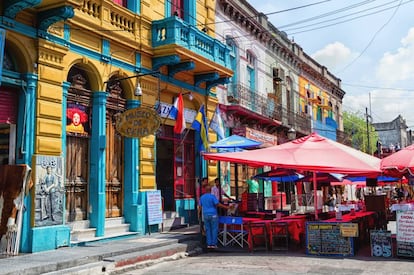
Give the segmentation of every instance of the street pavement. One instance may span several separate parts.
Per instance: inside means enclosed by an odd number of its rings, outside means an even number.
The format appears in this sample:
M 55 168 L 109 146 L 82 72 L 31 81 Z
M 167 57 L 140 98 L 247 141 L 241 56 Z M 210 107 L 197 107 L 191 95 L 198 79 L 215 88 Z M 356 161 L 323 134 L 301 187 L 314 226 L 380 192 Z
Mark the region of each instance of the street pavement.
M 309 256 L 305 254 L 304 248 L 291 249 L 288 253 L 258 252 L 249 253 L 246 249 L 222 248 L 204 253 L 200 246 L 199 228 L 197 225 L 170 232 L 154 233 L 148 235 L 108 241 L 91 242 L 81 246 L 65 247 L 50 251 L 26 254 L 10 257 L 0 256 L 0 274 L 167 274 L 204 274 L 218 272 L 222 268 L 229 274 L 301 274 L 305 273 L 318 274 L 390 274 L 413 274 L 414 266 L 414 260 L 396 258 L 388 259 L 371 257 L 369 245 L 367 245 L 358 252 L 356 256 L 344 258 L 320 257 Z M 191 269 L 184 270 L 177 267 L 187 264 L 191 264 Z M 277 266 L 282 273 L 273 272 Z M 171 260 L 181 260 L 171 264 Z M 234 267 L 230 271 L 229 267 Z M 260 266 L 261 270 L 256 269 Z
M 108 241 L 90 242 L 82 246 L 64 247 L 54 250 L 42 252 L 25 254 L 21 254 L 17 256 L 0 256 L 0 274 L 4 275 L 29 274 L 116 274 L 128 270 L 131 266 L 135 266 L 140 263 L 148 263 L 160 261 L 160 259 L 181 258 L 201 252 L 199 238 L 199 226 L 191 226 L 173 232 L 157 233 L 125 239 L 121 239 Z

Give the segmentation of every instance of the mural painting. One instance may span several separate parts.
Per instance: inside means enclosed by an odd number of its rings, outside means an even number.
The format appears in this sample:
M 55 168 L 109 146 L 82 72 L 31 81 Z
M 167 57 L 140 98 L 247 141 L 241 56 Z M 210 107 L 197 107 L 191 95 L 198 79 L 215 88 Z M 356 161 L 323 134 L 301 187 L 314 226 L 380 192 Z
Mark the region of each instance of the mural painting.
M 63 224 L 63 207 L 65 191 L 63 176 L 63 158 L 56 156 L 36 156 L 34 169 L 35 177 L 35 226 L 46 226 Z

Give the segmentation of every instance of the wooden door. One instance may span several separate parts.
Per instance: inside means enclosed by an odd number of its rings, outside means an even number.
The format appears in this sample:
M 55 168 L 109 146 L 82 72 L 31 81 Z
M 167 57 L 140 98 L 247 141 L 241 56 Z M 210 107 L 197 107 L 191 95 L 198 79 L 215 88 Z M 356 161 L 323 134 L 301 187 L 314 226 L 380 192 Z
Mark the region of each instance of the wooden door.
M 67 118 L 66 129 L 66 177 L 65 181 L 66 211 L 66 221 L 70 222 L 87 219 L 88 197 L 89 156 L 90 125 L 89 124 L 89 114 L 91 103 L 91 93 L 85 72 L 74 67 L 69 72 L 68 79 L 71 83 L 68 93 L 66 111 Z M 73 118 L 75 113 L 78 115 L 79 123 L 74 129 L 73 125 Z
M 122 216 L 123 194 L 123 137 L 116 131 L 115 122 L 115 114 L 125 111 L 125 105 L 126 101 L 122 96 L 123 92 L 122 87 L 118 80 L 108 86 L 107 91 L 109 95 L 107 99 L 106 110 L 106 217 L 109 218 Z
M 66 210 L 67 215 L 66 220 L 70 222 L 87 219 L 88 191 L 88 175 L 89 159 L 88 155 L 89 147 L 88 148 L 89 138 L 84 138 L 72 136 L 67 136 L 66 180 L 65 184 L 66 196 Z
M 118 217 L 122 215 L 122 175 L 123 167 L 122 163 L 123 141 L 121 136 L 117 134 L 115 127 L 115 120 L 113 115 L 107 115 L 106 135 L 107 139 L 106 156 L 106 217 Z M 108 112 L 110 114 L 113 112 Z

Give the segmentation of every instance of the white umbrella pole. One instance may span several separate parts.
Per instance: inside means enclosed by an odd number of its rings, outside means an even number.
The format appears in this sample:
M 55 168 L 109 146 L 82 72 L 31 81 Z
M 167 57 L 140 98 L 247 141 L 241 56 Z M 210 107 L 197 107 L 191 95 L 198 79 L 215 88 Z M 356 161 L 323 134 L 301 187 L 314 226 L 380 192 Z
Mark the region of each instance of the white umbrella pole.
M 318 221 L 318 206 L 317 189 L 317 182 L 316 173 L 317 172 L 313 171 L 313 181 L 314 197 L 314 205 L 315 217 L 315 221 Z

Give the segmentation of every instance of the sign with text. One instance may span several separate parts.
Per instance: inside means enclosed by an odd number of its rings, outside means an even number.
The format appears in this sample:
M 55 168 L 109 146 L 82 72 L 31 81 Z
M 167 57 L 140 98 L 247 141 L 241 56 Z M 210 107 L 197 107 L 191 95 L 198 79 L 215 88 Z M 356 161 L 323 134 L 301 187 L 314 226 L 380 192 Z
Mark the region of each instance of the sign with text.
M 341 223 L 319 222 L 308 222 L 306 225 L 306 253 L 311 255 L 334 256 L 354 256 L 354 252 L 353 237 L 346 237 L 342 236 L 341 231 Z
M 116 115 L 116 130 L 123 136 L 133 138 L 139 138 L 147 136 L 153 134 L 157 131 L 161 124 L 161 120 L 156 110 L 150 108 L 144 107 L 140 107 L 131 109 L 124 112 Z
M 414 211 L 409 210 L 407 211 L 398 211 L 396 216 L 397 224 L 397 255 L 400 256 L 410 257 L 414 257 Z
M 344 237 L 358 237 L 359 232 L 358 225 L 357 223 L 342 223 L 340 224 L 340 228 L 341 236 Z
M 371 256 L 376 257 L 391 257 L 393 256 L 392 251 L 392 238 L 391 231 L 377 230 L 371 230 L 370 233 L 371 255 Z
M 162 213 L 162 207 L 161 192 L 160 190 L 156 190 L 154 191 L 148 191 L 146 192 L 147 198 L 147 205 L 148 223 L 149 225 L 160 224 L 163 222 Z

